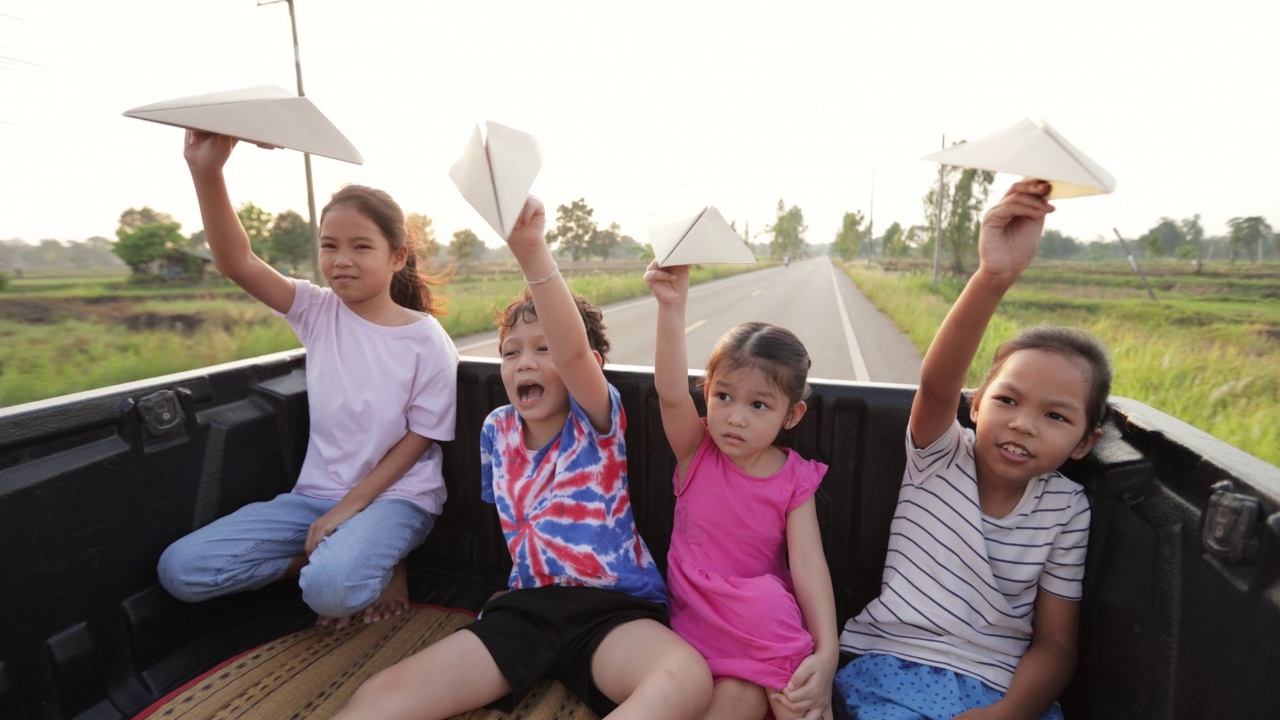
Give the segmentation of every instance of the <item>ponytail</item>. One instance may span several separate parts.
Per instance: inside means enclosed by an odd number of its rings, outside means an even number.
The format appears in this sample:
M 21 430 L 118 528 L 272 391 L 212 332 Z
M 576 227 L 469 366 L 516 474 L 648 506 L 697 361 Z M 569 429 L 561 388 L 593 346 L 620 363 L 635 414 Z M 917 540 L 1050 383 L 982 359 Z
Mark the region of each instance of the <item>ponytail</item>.
M 417 264 L 417 239 L 407 226 L 405 235 L 407 252 L 405 265 L 392 278 L 390 290 L 391 298 L 398 304 L 411 310 L 437 316 L 443 315 L 446 311 L 440 308 L 440 299 L 433 294 L 431 287 L 445 284 L 452 278 L 454 270 L 452 266 L 437 275 L 425 275 L 419 271 Z

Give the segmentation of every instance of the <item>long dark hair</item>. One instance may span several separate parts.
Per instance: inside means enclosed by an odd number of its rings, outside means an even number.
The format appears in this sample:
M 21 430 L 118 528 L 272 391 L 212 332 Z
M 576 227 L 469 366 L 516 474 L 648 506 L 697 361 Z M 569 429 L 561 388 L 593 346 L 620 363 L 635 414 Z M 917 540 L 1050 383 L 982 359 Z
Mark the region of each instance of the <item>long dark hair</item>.
M 415 237 L 415 233 L 407 227 L 402 209 L 389 194 L 381 190 L 359 185 L 347 185 L 335 192 L 321 212 L 321 224 L 327 212 L 339 206 L 351 206 L 376 225 L 388 241 L 393 254 L 402 248 L 407 249 L 405 266 L 392 277 L 390 292 L 393 301 L 408 309 L 436 316 L 444 314 L 439 298 L 433 294 L 431 287 L 446 284 L 453 274 L 447 270 L 437 275 L 426 274 L 418 270 L 416 250 L 422 239 Z

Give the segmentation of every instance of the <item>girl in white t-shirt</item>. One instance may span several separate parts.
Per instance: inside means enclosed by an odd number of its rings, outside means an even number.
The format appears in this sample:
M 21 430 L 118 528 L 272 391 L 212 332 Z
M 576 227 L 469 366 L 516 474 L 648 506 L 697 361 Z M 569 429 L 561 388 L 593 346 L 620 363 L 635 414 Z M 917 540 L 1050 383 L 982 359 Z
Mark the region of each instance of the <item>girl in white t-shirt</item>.
M 267 501 L 249 504 L 174 542 L 161 556 L 158 568 L 161 583 L 176 598 L 194 602 L 298 576 L 304 601 L 327 623 L 343 626 L 359 613 L 367 623 L 402 612 L 409 606 L 404 557 L 427 537 L 446 500 L 438 442 L 454 438 L 457 351 L 436 318 L 437 310 L 428 279 L 419 274 L 401 208 L 383 191 L 352 185 L 339 190 L 321 212 L 319 268 L 329 288 L 285 277 L 255 255 L 230 200 L 222 172 L 236 141 L 224 136 L 188 130 L 184 153 L 195 185 L 208 242 L 217 268 L 257 299 L 285 317 L 305 347 L 310 426 L 307 453 L 294 490 Z

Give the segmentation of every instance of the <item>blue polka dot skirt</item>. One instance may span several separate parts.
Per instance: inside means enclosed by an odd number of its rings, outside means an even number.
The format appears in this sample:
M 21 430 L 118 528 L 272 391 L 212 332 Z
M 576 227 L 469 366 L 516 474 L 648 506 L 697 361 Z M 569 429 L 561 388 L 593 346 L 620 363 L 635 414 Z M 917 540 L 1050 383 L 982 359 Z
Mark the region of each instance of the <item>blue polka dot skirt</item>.
M 942 668 L 918 663 L 884 654 L 871 654 L 859 657 L 842 668 L 835 677 L 835 693 L 839 698 L 833 698 L 838 716 L 854 720 L 948 720 L 967 710 L 990 705 L 1001 699 L 1004 693 L 972 677 Z M 1060 707 L 1055 703 L 1039 720 L 1064 720 Z

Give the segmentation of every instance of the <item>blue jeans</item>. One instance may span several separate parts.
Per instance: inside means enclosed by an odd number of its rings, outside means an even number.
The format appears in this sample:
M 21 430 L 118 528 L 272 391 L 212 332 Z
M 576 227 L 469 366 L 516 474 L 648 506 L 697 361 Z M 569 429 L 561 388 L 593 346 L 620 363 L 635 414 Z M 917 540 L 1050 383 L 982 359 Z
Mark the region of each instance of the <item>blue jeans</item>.
M 157 568 L 161 584 L 173 596 L 186 602 L 197 602 L 235 592 L 260 588 L 285 576 L 292 558 L 304 554 L 309 526 L 338 502 L 287 492 L 265 502 L 252 503 L 176 541 L 163 552 Z M 322 617 L 344 617 L 370 606 L 388 585 L 395 565 L 426 539 L 437 517 L 405 499 L 381 499 L 370 504 L 319 544 L 300 573 L 299 581 L 304 602 Z

